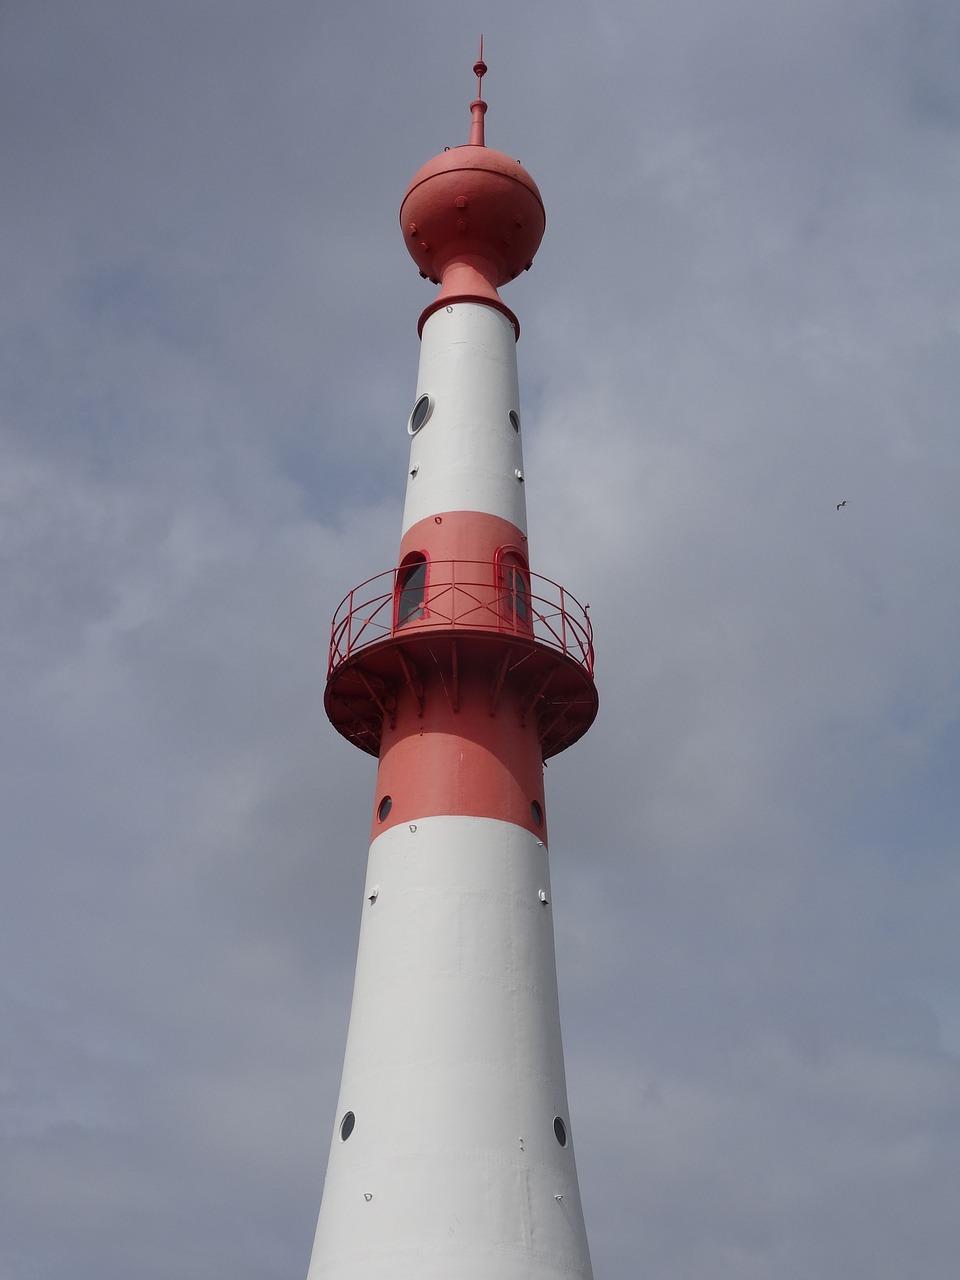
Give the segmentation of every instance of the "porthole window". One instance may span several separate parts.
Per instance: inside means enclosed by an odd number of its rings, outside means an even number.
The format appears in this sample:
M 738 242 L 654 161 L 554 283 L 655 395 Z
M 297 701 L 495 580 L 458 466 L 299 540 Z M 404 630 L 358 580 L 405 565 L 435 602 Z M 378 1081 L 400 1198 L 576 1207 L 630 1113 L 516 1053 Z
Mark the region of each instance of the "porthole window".
M 424 425 L 432 412 L 433 404 L 432 398 L 425 393 L 418 398 L 409 419 L 407 430 L 410 435 L 416 434 Z
M 392 807 L 392 797 L 386 794 L 381 800 L 377 810 L 377 815 L 378 821 L 382 823 L 389 814 Z
M 514 410 L 509 411 L 509 420 L 515 432 L 519 433 L 520 429 L 520 419 L 519 414 Z
M 567 1146 L 567 1134 L 564 1122 L 560 1116 L 556 1116 L 554 1120 L 553 1126 L 556 1138 L 561 1147 Z
M 531 814 L 534 822 L 538 827 L 542 825 L 543 817 L 543 813 L 541 805 L 536 801 L 531 802 Z
M 353 1131 L 355 1126 L 355 1115 L 352 1111 L 348 1111 L 343 1117 L 340 1124 L 339 1132 L 341 1141 L 344 1142 L 349 1138 Z

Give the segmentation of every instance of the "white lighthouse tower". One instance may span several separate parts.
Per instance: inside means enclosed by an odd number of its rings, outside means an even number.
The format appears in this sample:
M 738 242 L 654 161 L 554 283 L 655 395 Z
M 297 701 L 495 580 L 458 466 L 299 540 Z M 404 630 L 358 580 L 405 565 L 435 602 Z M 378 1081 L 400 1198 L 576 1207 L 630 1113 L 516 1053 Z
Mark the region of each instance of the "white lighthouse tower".
M 416 395 L 407 425 L 411 446 L 398 565 L 349 592 L 334 618 L 325 707 L 341 734 L 379 759 L 354 992 L 336 1121 L 308 1280 L 584 1280 L 592 1276 L 573 1153 L 560 1032 L 542 763 L 586 732 L 597 713 L 591 628 L 585 609 L 563 588 L 530 571 L 516 351 L 519 324 L 496 290 L 530 266 L 546 225 L 540 191 L 520 164 L 485 144 L 482 47 L 469 141 L 430 160 L 414 177 L 400 211 L 404 240 L 422 274 L 442 287 L 420 319 L 421 355 Z

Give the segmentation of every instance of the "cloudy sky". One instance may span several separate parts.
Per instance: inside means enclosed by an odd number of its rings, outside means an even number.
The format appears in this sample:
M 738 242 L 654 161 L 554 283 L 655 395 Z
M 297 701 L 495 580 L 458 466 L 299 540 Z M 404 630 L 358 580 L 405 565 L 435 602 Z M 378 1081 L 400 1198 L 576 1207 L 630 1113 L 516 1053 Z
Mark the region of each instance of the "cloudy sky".
M 589 736 L 547 770 L 560 979 L 574 1137 L 597 1280 L 954 1280 L 960 1248 L 960 583 L 960 17 L 954 0 L 574 0 L 347 4 L 326 0 L 5 0 L 0 24 L 0 1277 L 16 1280 L 301 1280 L 312 1243 L 346 1030 L 375 766 L 328 727 L 321 706 L 328 619 L 347 588 L 394 563 L 422 310 L 433 295 L 404 252 L 396 211 L 412 173 L 443 146 L 466 141 L 478 31 L 486 35 L 487 142 L 521 159 L 541 186 L 549 224 L 534 270 L 504 292 L 524 326 L 519 348 L 534 567 L 592 604 L 602 713 Z

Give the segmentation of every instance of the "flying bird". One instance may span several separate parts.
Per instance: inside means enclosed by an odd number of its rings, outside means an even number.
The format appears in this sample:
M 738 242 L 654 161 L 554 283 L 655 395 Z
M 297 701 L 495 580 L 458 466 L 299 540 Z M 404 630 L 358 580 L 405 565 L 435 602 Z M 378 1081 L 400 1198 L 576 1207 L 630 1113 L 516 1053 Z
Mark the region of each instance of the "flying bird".
M 843 507 L 847 506 L 847 500 L 843 500 L 837 504 L 837 512 Z

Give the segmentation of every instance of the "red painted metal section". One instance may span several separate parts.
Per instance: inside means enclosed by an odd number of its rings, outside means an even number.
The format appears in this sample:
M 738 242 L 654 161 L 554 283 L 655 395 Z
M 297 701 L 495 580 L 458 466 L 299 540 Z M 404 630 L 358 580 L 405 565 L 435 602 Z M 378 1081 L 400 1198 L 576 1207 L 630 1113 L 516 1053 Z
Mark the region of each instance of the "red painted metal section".
M 486 512 L 474 511 L 446 511 L 431 515 L 411 525 L 402 538 L 400 548 L 400 561 L 413 552 L 424 552 L 431 560 L 494 560 L 499 549 L 508 546 L 526 546 L 526 535 L 518 526 L 503 518 Z
M 447 150 L 428 161 L 415 175 L 400 208 L 400 221 L 407 247 L 422 275 L 441 286 L 441 292 L 420 318 L 420 332 L 427 317 L 440 306 L 456 301 L 484 302 L 504 312 L 512 321 L 519 337 L 519 323 L 498 296 L 497 289 L 531 266 L 545 230 L 546 216 L 539 189 L 530 174 L 514 159 L 484 145 L 484 117 L 487 107 L 479 92 L 486 67 L 481 57 L 474 68 L 478 76 L 478 96 L 471 105 L 471 126 L 468 144 Z
M 450 665 L 426 670 L 421 708 L 415 686 L 400 685 L 394 727 L 384 724 L 371 840 L 390 826 L 436 815 L 469 815 L 506 821 L 528 829 L 546 842 L 546 818 L 536 823 L 531 803 L 537 802 L 541 816 L 545 811 L 542 761 L 536 715 L 524 714 L 520 689 L 513 683 L 495 692 L 495 671 L 481 681 L 472 676 L 461 686 L 455 707 Z M 391 796 L 391 809 L 383 822 L 378 820 L 378 809 L 385 794 Z M 471 662 L 470 650 L 458 652 L 458 657 Z
M 417 172 L 401 206 L 400 218 L 408 250 L 422 272 L 437 284 L 450 262 L 470 261 L 493 289 L 503 285 L 530 266 L 544 234 L 546 218 L 540 192 L 531 175 L 516 161 L 498 150 L 466 144 L 435 156 Z

